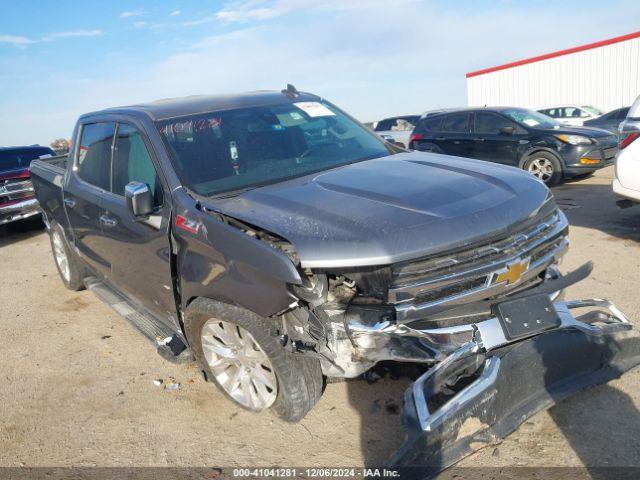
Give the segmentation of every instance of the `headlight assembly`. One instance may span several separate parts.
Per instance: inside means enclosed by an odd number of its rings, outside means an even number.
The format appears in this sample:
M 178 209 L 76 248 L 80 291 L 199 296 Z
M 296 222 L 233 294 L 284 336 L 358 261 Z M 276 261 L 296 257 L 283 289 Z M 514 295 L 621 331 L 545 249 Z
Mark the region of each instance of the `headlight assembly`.
M 590 145 L 594 143 L 590 138 L 584 136 L 578 135 L 572 135 L 560 134 L 555 136 L 557 139 L 565 143 L 573 145 Z

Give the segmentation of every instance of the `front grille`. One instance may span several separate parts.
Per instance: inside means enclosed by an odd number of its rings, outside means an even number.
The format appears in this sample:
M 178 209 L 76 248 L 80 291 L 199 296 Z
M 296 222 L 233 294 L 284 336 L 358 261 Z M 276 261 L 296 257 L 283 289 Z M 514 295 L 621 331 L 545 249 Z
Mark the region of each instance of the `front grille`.
M 520 288 L 540 275 L 565 252 L 568 245 L 566 217 L 556 210 L 520 228 L 518 232 L 439 257 L 399 264 L 392 267 L 392 282 L 388 293 L 389 301 L 395 304 L 399 321 L 421 318 L 468 302 L 482 300 Z M 507 280 L 501 280 L 501 274 L 511 273 L 510 267 L 522 270 L 516 279 L 507 275 Z

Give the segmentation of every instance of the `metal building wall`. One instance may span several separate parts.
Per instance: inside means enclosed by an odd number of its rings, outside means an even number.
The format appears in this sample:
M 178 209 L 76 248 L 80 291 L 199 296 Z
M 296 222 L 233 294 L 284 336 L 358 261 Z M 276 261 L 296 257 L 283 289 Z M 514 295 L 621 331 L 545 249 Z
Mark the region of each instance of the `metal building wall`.
M 497 105 L 536 108 L 563 103 L 593 105 L 607 111 L 615 108 L 632 104 L 640 93 L 640 35 L 631 39 L 561 55 L 551 57 L 529 63 L 525 60 L 512 67 L 505 66 L 467 74 L 467 90 L 469 106 Z

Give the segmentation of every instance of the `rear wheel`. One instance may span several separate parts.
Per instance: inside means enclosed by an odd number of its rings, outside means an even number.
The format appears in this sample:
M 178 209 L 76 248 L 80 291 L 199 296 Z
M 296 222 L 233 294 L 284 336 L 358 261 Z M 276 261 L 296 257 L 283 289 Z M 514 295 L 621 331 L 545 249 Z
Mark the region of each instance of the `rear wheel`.
M 419 144 L 411 144 L 409 148 L 411 149 L 415 149 L 419 151 L 426 152 L 442 154 L 443 152 L 436 144 L 430 143 L 421 143 Z
M 204 298 L 200 298 L 193 301 L 186 310 L 185 326 L 190 345 L 198 362 L 209 380 L 213 381 L 225 394 L 241 407 L 253 411 L 261 411 L 270 408 L 282 419 L 293 422 L 302 419 L 320 398 L 322 390 L 322 371 L 317 358 L 286 352 L 281 343 L 272 320 L 261 317 L 250 311 Z
M 548 186 L 552 186 L 558 184 L 562 178 L 562 168 L 560 163 L 554 155 L 546 152 L 536 152 L 525 161 L 523 168 L 536 177 L 544 182 Z
M 62 229 L 57 223 L 52 223 L 49 233 L 52 251 L 58 272 L 66 288 L 75 291 L 83 290 L 85 288 L 84 283 L 84 276 L 85 270 L 74 252 L 72 251 L 67 242 Z

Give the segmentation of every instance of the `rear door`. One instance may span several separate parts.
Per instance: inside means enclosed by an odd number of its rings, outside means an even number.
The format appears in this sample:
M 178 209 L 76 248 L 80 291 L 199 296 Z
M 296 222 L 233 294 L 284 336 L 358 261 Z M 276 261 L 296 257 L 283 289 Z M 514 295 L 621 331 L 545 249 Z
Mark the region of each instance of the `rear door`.
M 526 132 L 514 122 L 497 113 L 486 111 L 479 111 L 474 114 L 473 131 L 473 140 L 474 158 L 485 160 L 508 165 L 517 166 L 519 161 L 518 148 L 520 140 Z M 506 133 L 500 130 L 509 127 L 513 128 L 513 134 Z
M 436 133 L 433 143 L 446 154 L 467 157 L 473 157 L 472 138 L 470 128 L 472 113 L 466 112 L 455 112 L 446 115 L 441 124 L 440 132 Z
M 176 321 L 176 314 L 171 275 L 168 230 L 171 210 L 169 192 L 159 171 L 153 150 L 141 126 L 122 122 L 118 124 L 114 143 L 110 190 L 104 196 L 100 218 L 102 223 L 103 245 L 109 256 L 111 267 L 107 277 L 110 283 L 137 303 L 145 307 L 161 319 L 170 324 Z M 136 219 L 127 207 L 124 194 L 125 186 L 134 180 L 148 184 L 153 193 L 155 209 L 152 215 L 144 219 Z
M 110 268 L 109 260 L 104 256 L 104 251 L 101 246 L 101 227 L 99 221 L 102 199 L 109 188 L 111 153 L 116 124 L 112 122 L 92 122 L 81 125 L 76 148 L 74 152 L 73 167 L 69 169 L 66 178 L 66 183 L 63 189 L 63 199 L 67 216 L 73 237 L 72 242 L 81 256 L 99 275 L 104 276 Z

